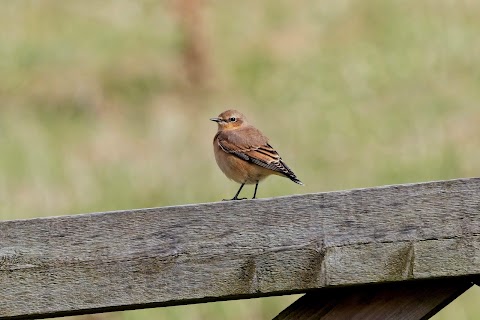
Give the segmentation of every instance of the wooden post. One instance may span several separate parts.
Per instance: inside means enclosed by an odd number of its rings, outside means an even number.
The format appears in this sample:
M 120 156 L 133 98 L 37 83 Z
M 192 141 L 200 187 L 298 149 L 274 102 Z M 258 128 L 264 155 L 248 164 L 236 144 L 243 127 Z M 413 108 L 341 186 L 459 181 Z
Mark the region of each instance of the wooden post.
M 443 278 L 458 279 L 468 276 L 480 276 L 480 179 L 475 178 L 284 197 L 110 212 L 0 222 L 0 319 L 48 317 L 185 304 L 306 292 L 316 289 L 335 288 L 349 292 L 349 287 L 377 283 Z

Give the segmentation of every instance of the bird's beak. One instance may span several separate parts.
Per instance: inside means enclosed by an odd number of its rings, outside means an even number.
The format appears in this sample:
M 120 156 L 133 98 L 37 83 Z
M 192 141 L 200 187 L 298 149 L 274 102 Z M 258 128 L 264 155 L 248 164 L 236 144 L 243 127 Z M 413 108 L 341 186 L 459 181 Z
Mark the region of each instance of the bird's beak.
M 218 123 L 222 121 L 222 119 L 220 118 L 210 118 L 210 120 Z

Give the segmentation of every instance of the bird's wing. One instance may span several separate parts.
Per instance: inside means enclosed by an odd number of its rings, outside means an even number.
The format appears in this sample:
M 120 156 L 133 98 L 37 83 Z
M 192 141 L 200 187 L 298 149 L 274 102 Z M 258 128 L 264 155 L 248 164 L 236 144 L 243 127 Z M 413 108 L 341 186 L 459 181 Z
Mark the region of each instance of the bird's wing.
M 217 138 L 217 142 L 222 150 L 226 152 L 234 155 L 241 159 L 282 174 L 293 180 L 298 180 L 292 170 L 284 163 L 276 150 L 268 143 L 268 139 L 257 129 L 253 127 L 248 128 L 228 131 L 220 133 Z

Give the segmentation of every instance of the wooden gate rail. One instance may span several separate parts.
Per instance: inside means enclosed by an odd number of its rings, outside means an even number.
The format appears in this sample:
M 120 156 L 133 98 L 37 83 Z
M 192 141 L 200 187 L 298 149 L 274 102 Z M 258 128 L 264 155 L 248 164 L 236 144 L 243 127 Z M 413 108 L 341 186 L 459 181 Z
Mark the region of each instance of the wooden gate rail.
M 383 319 L 385 314 L 396 314 L 394 310 L 410 310 L 414 301 L 417 312 L 410 319 L 424 319 L 466 290 L 480 273 L 480 178 L 474 178 L 272 198 L 120 211 L 0 222 L 0 319 L 38 318 L 236 299 L 305 292 L 310 292 L 276 317 L 282 319 L 340 319 L 339 315 L 356 315 L 360 319 Z M 389 305 L 389 301 L 396 304 L 376 318 L 380 305 Z M 429 296 L 424 305 L 418 303 L 419 295 Z M 422 279 L 437 279 L 428 281 L 405 281 Z

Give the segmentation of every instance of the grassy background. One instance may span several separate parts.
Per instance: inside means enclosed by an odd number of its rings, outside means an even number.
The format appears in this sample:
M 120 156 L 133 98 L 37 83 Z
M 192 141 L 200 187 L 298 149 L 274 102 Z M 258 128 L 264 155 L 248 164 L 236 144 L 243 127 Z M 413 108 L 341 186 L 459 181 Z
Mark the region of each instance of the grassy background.
M 207 119 L 232 106 L 239 109 L 271 138 L 272 143 L 306 186 L 302 188 L 284 179 L 273 177 L 260 185 L 259 196 L 264 197 L 419 181 L 478 176 L 480 171 L 480 37 L 480 1 L 314 1 L 294 2 L 281 0 L 229 2 L 225 1 L 182 2 L 135 1 L 17 1 L 3 2 L 0 17 L 0 220 L 214 201 L 233 195 L 238 186 L 226 179 L 217 168 L 212 155 L 211 141 L 217 127 Z M 268 319 L 299 296 L 293 296 L 113 313 L 89 316 L 83 319 Z M 442 311 L 435 319 L 479 319 L 480 288 L 474 288 Z

